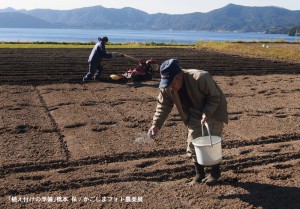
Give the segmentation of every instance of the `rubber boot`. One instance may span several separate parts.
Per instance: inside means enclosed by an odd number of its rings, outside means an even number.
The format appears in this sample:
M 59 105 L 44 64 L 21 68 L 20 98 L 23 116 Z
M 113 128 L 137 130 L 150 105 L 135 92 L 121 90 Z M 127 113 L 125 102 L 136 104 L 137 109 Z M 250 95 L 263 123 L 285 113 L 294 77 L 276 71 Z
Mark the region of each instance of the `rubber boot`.
M 189 181 L 189 185 L 194 185 L 202 182 L 202 181 L 205 177 L 205 175 L 204 166 L 199 164 L 196 162 L 194 162 L 195 169 L 196 173 L 196 175 L 190 183 Z
M 208 184 L 213 184 L 217 183 L 219 178 L 220 178 L 221 174 L 220 169 L 220 164 L 216 165 L 215 165 L 210 168 L 209 175 L 201 181 Z

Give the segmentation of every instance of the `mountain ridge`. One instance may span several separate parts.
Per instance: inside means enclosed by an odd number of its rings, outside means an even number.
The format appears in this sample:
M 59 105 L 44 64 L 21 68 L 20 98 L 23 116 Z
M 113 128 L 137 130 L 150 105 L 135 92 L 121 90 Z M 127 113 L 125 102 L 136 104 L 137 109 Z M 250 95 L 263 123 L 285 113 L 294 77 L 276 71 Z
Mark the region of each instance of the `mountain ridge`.
M 300 10 L 293 11 L 283 8 L 271 6 L 267 7 L 249 7 L 232 4 L 228 4 L 227 6 L 217 9 L 211 11 L 206 13 L 196 12 L 184 14 L 167 14 L 163 13 L 149 14 L 143 11 L 129 7 L 126 7 L 121 9 L 107 8 L 100 6 L 87 7 L 68 10 L 34 9 L 35 10 L 16 10 L 12 8 L 0 9 L 0 13 L 2 21 L 0 21 L 0 27 L 42 27 L 44 23 L 46 28 L 50 27 L 57 28 L 73 28 L 114 29 L 167 30 L 221 31 L 254 32 L 266 32 L 269 28 L 292 27 L 300 25 Z M 9 13 L 9 18 L 4 16 Z M 12 18 L 13 14 L 17 17 Z

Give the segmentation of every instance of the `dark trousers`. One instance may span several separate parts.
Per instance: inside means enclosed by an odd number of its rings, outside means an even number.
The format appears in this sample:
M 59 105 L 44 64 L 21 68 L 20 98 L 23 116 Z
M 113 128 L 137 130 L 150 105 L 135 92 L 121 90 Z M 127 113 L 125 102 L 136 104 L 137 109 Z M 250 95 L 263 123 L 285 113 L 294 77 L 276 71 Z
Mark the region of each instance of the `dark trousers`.
M 101 74 L 103 70 L 103 68 L 101 64 L 96 65 L 91 63 L 89 63 L 89 68 L 88 72 L 85 77 L 87 79 L 92 79 L 95 74 L 99 77 Z

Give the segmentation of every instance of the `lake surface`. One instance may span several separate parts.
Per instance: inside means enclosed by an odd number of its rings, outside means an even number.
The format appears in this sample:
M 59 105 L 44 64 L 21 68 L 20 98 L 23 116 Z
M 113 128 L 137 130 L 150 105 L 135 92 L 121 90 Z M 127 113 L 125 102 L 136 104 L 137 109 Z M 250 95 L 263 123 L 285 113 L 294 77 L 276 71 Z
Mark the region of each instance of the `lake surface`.
M 192 31 L 163 31 L 141 30 L 110 30 L 88 29 L 43 29 L 21 28 L 0 28 L 0 41 L 5 42 L 11 42 L 9 41 L 18 42 L 46 41 L 55 42 L 80 42 L 85 43 L 93 41 L 97 41 L 98 36 L 108 36 L 111 43 L 124 43 L 129 42 L 148 43 L 152 42 L 159 43 L 194 43 L 201 40 L 208 41 L 259 41 L 268 40 L 266 41 L 284 40 L 289 42 L 300 41 L 300 37 L 294 37 L 282 34 L 247 33 L 223 32 L 214 32 Z

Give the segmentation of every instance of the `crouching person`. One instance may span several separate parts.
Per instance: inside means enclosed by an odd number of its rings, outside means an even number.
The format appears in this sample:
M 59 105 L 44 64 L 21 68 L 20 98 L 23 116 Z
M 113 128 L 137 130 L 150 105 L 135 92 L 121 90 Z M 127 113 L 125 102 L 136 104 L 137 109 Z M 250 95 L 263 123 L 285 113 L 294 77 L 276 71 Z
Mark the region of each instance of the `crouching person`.
M 195 166 L 196 175 L 190 183 L 191 185 L 202 182 L 211 183 L 216 183 L 220 177 L 220 164 L 206 168 L 209 170 L 209 174 L 205 176 L 204 166 L 197 163 L 194 145 L 192 144 L 192 140 L 201 136 L 202 136 L 201 124 L 208 123 L 209 125 L 211 134 L 220 136 L 225 123 L 228 123 L 227 101 L 222 91 L 207 71 L 192 69 L 182 69 L 179 64 L 178 60 L 174 59 L 169 59 L 162 64 L 160 68 L 161 79 L 159 87 L 160 91 L 157 102 L 156 111 L 153 118 L 152 125 L 148 132 L 150 136 L 154 138 L 160 130 L 172 109 L 175 103 L 182 120 L 188 129 L 187 148 L 187 154 L 192 160 Z

